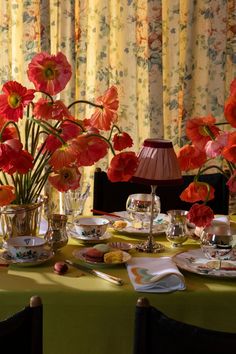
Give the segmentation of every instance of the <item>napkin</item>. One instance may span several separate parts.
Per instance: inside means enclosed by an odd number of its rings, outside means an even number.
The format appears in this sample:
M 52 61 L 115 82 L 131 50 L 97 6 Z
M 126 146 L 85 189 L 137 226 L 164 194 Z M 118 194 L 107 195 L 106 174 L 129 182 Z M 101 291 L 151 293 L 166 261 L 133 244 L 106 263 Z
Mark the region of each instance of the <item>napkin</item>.
M 133 286 L 136 291 L 141 292 L 163 293 L 172 292 L 178 290 L 182 290 L 186 289 L 184 276 L 180 272 L 175 264 L 170 257 L 149 258 L 141 257 L 134 257 L 126 264 L 129 277 Z

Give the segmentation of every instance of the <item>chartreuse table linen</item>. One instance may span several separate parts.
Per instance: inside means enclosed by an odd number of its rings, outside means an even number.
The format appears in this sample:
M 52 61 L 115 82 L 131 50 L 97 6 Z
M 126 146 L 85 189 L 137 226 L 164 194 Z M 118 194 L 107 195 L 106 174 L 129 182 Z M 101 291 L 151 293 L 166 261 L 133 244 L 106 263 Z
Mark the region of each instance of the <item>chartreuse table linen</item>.
M 164 294 L 158 293 L 141 293 L 134 291 L 129 279 L 125 265 L 100 269 L 110 274 L 121 277 L 126 283 L 120 287 L 90 275 L 80 276 L 80 270 L 70 268 L 68 273 L 62 276 L 53 273 L 53 264 L 57 261 L 65 259 L 75 260 L 71 252 L 82 244 L 70 238 L 69 244 L 64 248 L 49 262 L 36 267 L 18 267 L 12 265 L 8 267 L 0 267 L 0 314 L 1 320 L 19 309 L 28 302 L 30 295 L 41 295 L 44 306 L 44 354 L 128 354 L 132 353 L 134 314 L 136 301 L 139 296 L 147 296 L 152 304 L 173 318 L 208 328 L 236 332 L 236 308 L 235 304 L 236 294 L 236 279 L 218 279 L 184 272 L 187 290 Z M 165 252 L 155 255 L 155 257 L 174 255 L 177 251 L 172 249 L 163 235 L 155 238 L 166 246 Z M 138 242 L 138 238 L 130 236 L 114 235 L 111 241 L 115 240 L 133 242 Z M 177 252 L 184 252 L 191 248 L 199 247 L 196 241 L 190 240 L 180 248 Z M 149 255 L 135 252 L 135 256 L 147 256 Z M 145 238 L 139 236 L 139 241 Z

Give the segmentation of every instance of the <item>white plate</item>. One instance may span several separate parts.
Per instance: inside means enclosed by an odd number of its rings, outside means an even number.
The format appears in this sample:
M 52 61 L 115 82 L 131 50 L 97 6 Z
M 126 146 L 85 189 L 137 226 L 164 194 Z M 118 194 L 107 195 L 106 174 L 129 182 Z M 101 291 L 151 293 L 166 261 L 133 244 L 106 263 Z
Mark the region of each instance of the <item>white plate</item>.
M 162 213 L 158 215 L 158 217 L 154 220 L 153 227 L 153 236 L 165 233 L 166 230 L 169 223 L 169 219 L 167 215 Z M 131 222 L 124 220 L 127 224 L 126 228 L 121 229 L 117 229 L 113 227 L 111 229 L 117 233 L 130 235 L 128 234 L 135 234 L 141 236 L 146 236 L 149 232 L 149 228 L 141 228 L 139 229 L 132 226 Z M 115 212 L 115 214 L 125 217 L 129 216 L 128 215 L 126 211 L 121 211 L 123 212 Z M 117 217 L 116 220 L 120 220 Z
M 85 243 L 89 243 L 93 244 L 106 242 L 107 240 L 111 238 L 112 235 L 108 232 L 105 232 L 104 235 L 99 238 L 90 238 L 82 237 L 76 233 L 74 233 L 71 229 L 69 232 L 68 230 L 68 235 L 74 239 L 81 242 L 81 241 Z
M 232 260 L 222 261 L 222 269 L 218 270 L 219 269 L 212 269 L 213 261 L 217 267 L 218 261 L 216 260 L 212 261 L 212 260 L 205 258 L 203 252 L 199 249 L 193 249 L 195 250 L 190 250 L 186 252 L 180 253 L 173 257 L 173 260 L 180 269 L 186 270 L 190 272 L 198 274 L 212 277 L 227 278 L 236 278 L 236 260 Z M 225 267 L 230 268 L 231 266 L 233 270 L 229 270 L 223 269 Z
M 72 252 L 73 256 L 77 259 L 91 265 L 102 266 L 110 267 L 111 266 L 115 266 L 126 263 L 127 261 L 131 259 L 131 255 L 129 253 L 122 251 L 123 255 L 123 259 L 122 262 L 118 263 L 112 263 L 96 262 L 88 261 L 84 256 L 84 254 L 88 248 L 85 248 L 81 249 L 77 249 Z
M 119 249 L 123 251 L 127 251 L 126 252 L 130 251 L 130 250 L 135 248 L 135 245 L 132 244 L 127 242 L 112 242 L 108 243 L 108 246 L 112 249 Z
M 54 254 L 54 252 L 45 250 L 37 259 L 33 260 L 31 259 L 17 260 L 11 257 L 11 255 L 6 251 L 0 254 L 0 259 L 1 259 L 8 264 L 13 264 L 18 266 L 25 267 L 36 266 L 46 262 L 53 258 Z

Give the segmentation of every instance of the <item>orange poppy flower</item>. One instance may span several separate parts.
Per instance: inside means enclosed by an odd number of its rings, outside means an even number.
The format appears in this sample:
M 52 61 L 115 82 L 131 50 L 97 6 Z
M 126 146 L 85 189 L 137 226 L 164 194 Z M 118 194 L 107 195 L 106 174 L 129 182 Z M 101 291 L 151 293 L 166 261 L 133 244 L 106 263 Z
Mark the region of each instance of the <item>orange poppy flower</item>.
M 187 215 L 187 217 L 190 223 L 192 223 L 199 227 L 204 227 L 209 226 L 214 218 L 214 214 L 211 208 L 207 206 L 204 204 L 199 204 L 195 203 L 190 209 Z
M 222 156 L 227 160 L 231 162 L 236 163 L 236 132 L 235 132 L 228 134 L 228 142 L 226 146 L 223 150 L 222 152 Z
M 208 187 L 210 192 L 209 195 L 208 200 L 210 200 L 214 199 L 214 188 L 208 184 L 200 182 L 191 182 L 188 186 L 180 195 L 180 199 L 186 202 L 194 203 L 198 201 L 207 201 L 208 189 Z
M 14 192 L 14 187 L 7 185 L 0 185 L 0 206 L 4 206 L 10 204 L 16 197 L 16 196 Z
M 81 174 L 79 170 L 76 166 L 72 166 L 74 167 L 64 167 L 61 169 L 50 174 L 48 178 L 48 179 L 52 186 L 56 188 L 57 190 L 61 192 L 65 192 L 69 190 L 73 190 L 78 188 L 80 184 Z
M 226 100 L 224 110 L 224 114 L 226 118 L 226 119 L 232 127 L 236 128 L 236 88 L 235 90 L 235 94 L 230 96 L 228 96 L 230 97 Z
M 76 160 L 77 156 L 75 149 L 73 147 L 70 142 L 69 144 L 65 144 L 60 147 L 54 151 L 49 161 L 47 162 L 56 170 L 58 170 L 62 168 L 63 167 L 67 167 L 71 165 Z
M 209 140 L 212 140 L 205 130 L 204 127 L 206 127 L 210 130 L 211 134 L 215 137 L 219 135 L 220 129 L 214 125 L 216 122 L 215 118 L 213 116 L 209 115 L 210 116 L 202 117 L 196 117 L 188 120 L 186 124 L 186 134 L 187 136 L 198 149 L 203 150 L 206 144 Z
M 8 120 L 17 121 L 23 117 L 23 111 L 24 107 L 28 105 L 33 99 L 35 90 L 29 89 L 29 90 L 16 81 L 9 81 L 4 84 L 2 90 L 5 94 L 0 95 L 0 115 Z
M 114 85 L 107 90 L 103 96 L 101 96 L 96 100 L 96 104 L 103 106 L 102 108 L 97 108 L 91 117 L 90 120 L 91 125 L 99 129 L 104 130 L 108 130 L 111 128 L 111 124 L 117 121 L 118 116 L 117 114 L 117 110 L 119 105 L 117 88 Z
M 35 55 L 32 60 L 29 64 L 27 72 L 29 80 L 34 84 L 35 88 L 39 91 L 45 91 L 51 95 L 55 95 L 63 90 L 69 81 L 71 77 L 72 73 L 71 66 L 67 60 L 66 56 L 61 52 L 59 52 L 55 55 L 51 55 L 45 52 L 40 53 Z
M 182 171 L 186 171 L 201 167 L 205 162 L 206 162 L 207 158 L 205 151 L 200 150 L 194 146 L 192 145 L 184 145 L 179 151 L 177 156 L 179 165 Z
M 129 181 L 134 174 L 137 168 L 138 164 L 138 159 L 135 153 L 133 152 L 121 152 L 113 157 L 107 172 L 107 175 L 110 181 L 112 182 L 125 181 Z

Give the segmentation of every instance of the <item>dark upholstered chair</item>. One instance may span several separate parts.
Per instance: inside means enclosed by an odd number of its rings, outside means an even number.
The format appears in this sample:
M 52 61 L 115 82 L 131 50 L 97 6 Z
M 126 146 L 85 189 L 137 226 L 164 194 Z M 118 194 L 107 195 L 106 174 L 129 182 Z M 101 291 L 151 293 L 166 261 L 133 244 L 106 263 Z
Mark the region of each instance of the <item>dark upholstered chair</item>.
M 236 333 L 230 333 L 210 330 L 180 322 L 170 318 L 158 310 L 150 305 L 149 301 L 145 298 L 139 298 L 136 305 L 135 316 L 135 321 L 133 354 L 197 354 L 205 353 L 208 354 L 225 354 L 230 350 L 234 352 L 236 345 Z
M 41 298 L 37 296 L 33 296 L 30 300 L 30 304 L 23 309 L 16 313 L 10 317 L 0 322 L 0 352 L 3 353 L 14 354 L 18 353 L 31 354 L 43 354 L 43 322 L 42 303 Z
M 139 184 L 131 182 L 117 182 L 113 183 L 109 181 L 105 172 L 97 169 L 94 175 L 94 190 L 93 209 L 109 212 L 125 210 L 126 202 L 128 195 L 135 193 L 151 193 L 151 187 L 147 185 Z M 187 176 L 183 176 L 183 182 L 180 186 L 157 187 L 156 194 L 160 197 L 161 205 L 161 212 L 165 213 L 171 209 L 180 209 L 189 210 L 192 204 L 181 201 L 179 197 L 180 194 L 188 185 L 193 180 L 194 176 L 185 175 Z M 222 174 L 218 173 L 214 173 L 216 174 L 201 175 L 199 180 L 210 183 L 215 189 L 215 199 L 207 203 L 213 210 L 215 214 L 228 214 L 228 202 L 229 196 L 225 178 Z

